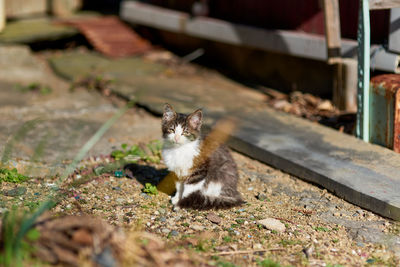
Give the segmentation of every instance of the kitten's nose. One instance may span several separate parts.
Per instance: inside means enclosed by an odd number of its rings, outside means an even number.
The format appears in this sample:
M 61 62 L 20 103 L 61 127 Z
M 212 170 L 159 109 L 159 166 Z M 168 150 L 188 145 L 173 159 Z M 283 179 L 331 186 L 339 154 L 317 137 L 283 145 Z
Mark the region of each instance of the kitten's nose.
M 178 142 L 180 137 L 178 136 L 180 135 L 175 135 L 174 138 L 176 142 Z

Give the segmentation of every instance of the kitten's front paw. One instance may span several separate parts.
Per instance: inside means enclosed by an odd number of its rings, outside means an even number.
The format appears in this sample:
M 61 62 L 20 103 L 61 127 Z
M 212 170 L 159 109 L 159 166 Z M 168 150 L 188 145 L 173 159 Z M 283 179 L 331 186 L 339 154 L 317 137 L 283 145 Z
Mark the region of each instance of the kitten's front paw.
M 175 196 L 171 198 L 171 203 L 175 206 L 176 206 L 179 200 L 179 198 L 176 194 Z

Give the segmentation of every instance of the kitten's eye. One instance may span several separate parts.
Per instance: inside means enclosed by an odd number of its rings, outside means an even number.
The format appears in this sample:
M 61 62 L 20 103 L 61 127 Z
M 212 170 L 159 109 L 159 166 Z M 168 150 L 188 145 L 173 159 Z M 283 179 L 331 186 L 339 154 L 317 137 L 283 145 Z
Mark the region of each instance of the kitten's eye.
M 188 136 L 190 135 L 190 132 L 186 131 L 185 132 L 184 130 L 183 135 Z
M 169 128 L 167 132 L 170 133 L 174 133 L 176 131 L 172 128 L 170 128 L 170 130 Z

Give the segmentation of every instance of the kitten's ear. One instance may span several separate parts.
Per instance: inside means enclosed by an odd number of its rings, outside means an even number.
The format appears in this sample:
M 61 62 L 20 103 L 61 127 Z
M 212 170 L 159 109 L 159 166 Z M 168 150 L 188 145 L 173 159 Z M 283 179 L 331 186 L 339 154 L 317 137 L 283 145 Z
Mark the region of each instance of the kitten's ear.
M 162 119 L 164 121 L 170 121 L 175 118 L 176 114 L 176 113 L 172 107 L 172 106 L 167 103 L 164 106 L 164 111 Z
M 188 122 L 190 126 L 194 129 L 199 130 L 202 124 L 202 111 L 203 110 L 199 109 L 197 110 L 188 116 Z

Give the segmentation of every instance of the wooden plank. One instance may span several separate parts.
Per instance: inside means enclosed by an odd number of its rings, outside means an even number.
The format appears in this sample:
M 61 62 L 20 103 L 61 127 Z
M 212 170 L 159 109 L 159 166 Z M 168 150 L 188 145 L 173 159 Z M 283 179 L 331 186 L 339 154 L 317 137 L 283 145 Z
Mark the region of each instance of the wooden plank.
M 45 14 L 47 11 L 47 0 L 5 0 L 6 14 L 7 17 L 12 18 L 24 17 L 39 14 Z
M 333 72 L 334 72 L 333 97 L 333 102 L 335 106 L 342 110 L 346 110 L 347 105 L 348 106 L 346 97 L 348 94 L 344 91 L 347 89 L 351 90 L 352 88 L 345 87 L 342 62 L 341 53 L 341 41 L 340 20 L 339 5 L 338 0 L 323 0 L 324 19 L 325 27 L 326 46 L 328 59 L 328 64 L 334 65 Z
M 325 188 L 348 201 L 376 213 L 400 221 L 400 196 L 399 192 L 400 184 L 400 155 L 383 147 L 366 143 L 353 137 L 308 121 L 269 110 L 261 112 L 242 114 L 239 123 L 240 129 L 232 135 L 229 145 L 236 150 L 310 182 L 315 183 Z
M 325 32 L 327 49 L 328 61 L 329 64 L 340 62 L 341 54 L 341 41 L 340 20 L 339 5 L 338 0 L 323 0 L 323 4 L 325 23 Z
M 394 8 L 390 10 L 390 19 L 389 34 L 388 47 L 389 51 L 396 53 L 400 53 L 400 8 Z
M 400 0 L 369 0 L 369 8 L 370 10 L 383 9 L 389 9 L 393 8 L 400 7 Z

